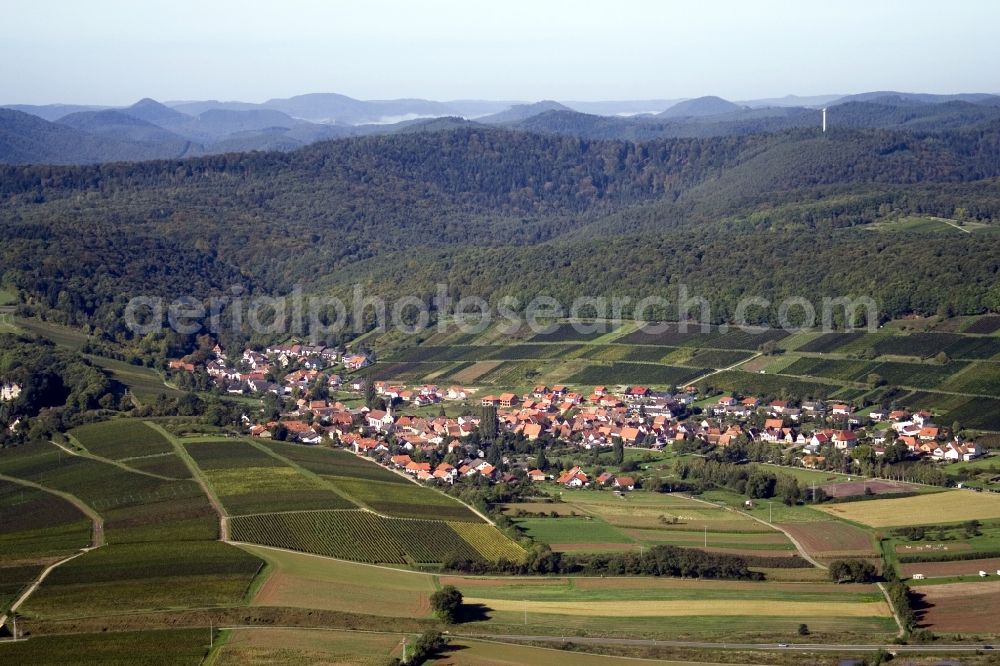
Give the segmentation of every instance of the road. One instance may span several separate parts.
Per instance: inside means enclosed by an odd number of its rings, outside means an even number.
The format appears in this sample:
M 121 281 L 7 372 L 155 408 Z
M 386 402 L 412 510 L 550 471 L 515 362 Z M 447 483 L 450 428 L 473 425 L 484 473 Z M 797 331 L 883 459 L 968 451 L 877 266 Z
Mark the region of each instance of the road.
M 46 567 L 39 576 L 14 602 L 7 613 L 0 615 L 0 627 L 4 626 L 10 614 L 14 614 L 21 605 L 31 596 L 52 570 L 81 555 L 104 545 L 103 518 L 91 507 L 74 495 L 46 487 L 33 482 L 18 478 L 0 474 L 0 480 L 21 485 L 42 491 L 59 497 L 71 503 L 92 521 L 92 528 L 91 545 L 73 554 Z
M 913 645 L 878 644 L 866 645 L 836 644 L 788 644 L 783 647 L 776 643 L 741 643 L 657 640 L 653 639 L 606 638 L 596 637 L 512 635 L 484 635 L 450 634 L 457 638 L 482 639 L 509 642 L 573 643 L 583 645 L 622 646 L 637 647 L 676 647 L 700 649 L 749 650 L 816 652 L 874 652 L 881 650 L 896 653 L 943 653 L 976 652 L 983 650 L 983 644 Z

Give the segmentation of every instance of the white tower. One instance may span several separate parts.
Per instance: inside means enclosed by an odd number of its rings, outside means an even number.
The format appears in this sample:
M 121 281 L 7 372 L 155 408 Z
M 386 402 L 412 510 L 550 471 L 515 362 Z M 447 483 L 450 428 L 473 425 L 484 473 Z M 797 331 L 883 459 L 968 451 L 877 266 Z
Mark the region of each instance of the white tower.
M 822 132 L 825 133 L 827 128 L 827 108 L 824 107 L 822 110 Z

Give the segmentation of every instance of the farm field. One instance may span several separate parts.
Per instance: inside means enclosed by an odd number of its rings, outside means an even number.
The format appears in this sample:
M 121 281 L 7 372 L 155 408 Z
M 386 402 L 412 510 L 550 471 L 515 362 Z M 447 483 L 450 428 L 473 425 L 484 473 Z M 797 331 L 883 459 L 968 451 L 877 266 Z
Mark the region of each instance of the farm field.
M 283 606 L 342 611 L 394 617 L 430 617 L 429 595 L 435 590 L 433 577 L 428 575 L 368 566 L 305 554 L 244 545 L 243 549 L 267 562 L 269 566 L 267 578 L 258 590 L 251 603 L 260 606 Z
M 140 420 L 132 419 L 120 419 L 84 425 L 70 431 L 69 435 L 84 448 L 92 454 L 113 460 L 121 460 L 122 458 L 163 454 L 173 454 L 173 448 L 168 440 L 161 434 Z
M 239 604 L 262 564 L 259 559 L 234 547 L 215 541 L 169 543 L 163 542 L 120 544 L 96 549 L 70 561 L 54 570 L 39 588 L 19 610 L 28 617 L 57 618 L 141 610 L 228 605 Z
M 920 625 L 939 633 L 975 633 L 996 634 L 1000 633 L 997 617 L 1000 612 L 1000 585 L 995 581 L 985 582 L 957 583 L 921 586 L 913 588 L 920 596 L 919 603 L 925 607 L 918 617 Z
M 778 524 L 778 526 L 785 530 L 813 557 L 826 560 L 861 557 L 861 558 L 877 556 L 872 535 L 864 530 L 844 522 L 843 521 L 822 521 Z
M 915 574 L 923 574 L 926 578 L 947 577 L 978 577 L 979 571 L 985 571 L 993 577 L 1000 568 L 1000 558 L 991 558 L 987 559 L 974 559 L 900 564 L 900 573 L 906 577 L 911 577 Z
M 332 485 L 316 476 L 308 476 L 301 473 L 296 468 L 261 450 L 248 441 L 236 439 L 184 442 L 185 449 L 193 459 L 230 516 L 261 512 L 358 508 L 354 504 L 333 489 Z
M 647 363 L 614 362 L 609 365 L 589 365 L 567 378 L 567 382 L 580 385 L 617 384 L 636 384 L 673 387 L 684 383 L 705 373 L 705 369 L 653 364 Z
M 51 443 L 39 443 L 0 451 L 0 473 L 29 480 L 44 486 L 74 495 L 104 517 L 105 537 L 110 544 L 143 541 L 216 539 L 218 535 L 218 518 L 198 485 L 192 481 L 184 480 L 169 481 L 127 471 L 117 466 L 92 459 L 67 455 Z
M 208 653 L 207 630 L 199 629 L 165 629 L 152 631 L 113 633 L 36 636 L 29 640 L 2 645 L 2 653 L 5 664 L 30 664 L 40 666 L 64 666 L 71 663 L 82 666 L 103 666 L 107 664 L 163 666 L 187 665 L 196 666 L 203 662 Z
M 373 513 L 359 510 L 312 511 L 238 516 L 230 519 L 233 540 L 370 563 L 401 564 L 440 564 L 453 556 L 474 559 L 497 559 L 498 552 L 508 559 L 521 559 L 524 551 L 492 526 L 485 523 L 448 523 L 443 521 L 384 518 Z
M 83 547 L 90 545 L 92 525 L 90 520 L 67 500 L 40 490 L 9 482 L 0 480 L 0 563 L 69 554 Z M 0 571 L 0 607 L 3 607 L 3 584 L 11 581 L 9 572 Z
M 368 666 L 387 662 L 390 657 L 401 657 L 404 634 L 359 632 L 298 628 L 251 627 L 227 630 L 228 636 L 213 663 L 219 666 L 243 666 L 247 664 L 266 664 L 270 666 L 298 666 L 302 664 L 327 664 Z
M 1000 495 L 958 490 L 901 498 L 883 499 L 822 506 L 816 508 L 834 516 L 872 527 L 937 524 L 945 515 L 949 522 L 961 522 L 975 519 L 986 520 L 1000 517 Z
M 781 533 L 737 513 L 680 496 L 635 492 L 620 497 L 611 493 L 586 491 L 567 491 L 562 494 L 563 501 L 555 504 L 538 504 L 533 512 L 549 514 L 554 511 L 564 517 L 528 517 L 514 518 L 516 524 L 532 538 L 548 544 L 558 552 L 624 552 L 657 545 L 671 545 L 704 549 L 713 552 L 724 552 L 771 557 L 791 556 L 795 554 L 794 545 Z M 515 512 L 517 505 L 509 505 Z

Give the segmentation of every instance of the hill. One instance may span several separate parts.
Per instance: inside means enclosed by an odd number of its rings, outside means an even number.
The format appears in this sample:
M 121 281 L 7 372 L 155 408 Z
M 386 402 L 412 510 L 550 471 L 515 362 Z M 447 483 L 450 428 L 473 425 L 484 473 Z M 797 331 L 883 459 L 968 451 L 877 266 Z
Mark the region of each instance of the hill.
M 504 111 L 477 119 L 477 121 L 486 124 L 501 124 L 515 122 L 527 119 L 547 112 L 560 111 L 572 111 L 569 107 L 554 101 L 548 100 L 544 100 L 531 104 L 515 105 Z
M 717 115 L 739 111 L 745 108 L 716 96 L 706 96 L 680 102 L 657 115 L 657 117 L 662 118 L 701 117 Z
M 157 125 L 123 111 L 111 110 L 79 112 L 61 118 L 58 123 L 95 135 L 144 145 L 151 155 L 166 157 L 180 157 L 192 151 L 197 151 L 199 147 L 193 146 L 188 139 Z
M 46 164 L 77 164 L 150 159 L 172 157 L 182 154 L 175 145 L 164 145 L 131 141 L 114 136 L 114 131 L 103 136 L 62 124 L 47 121 L 35 116 L 12 110 L 0 109 L 0 162 L 11 164 L 41 163 Z M 80 112 L 90 114 L 105 112 Z
M 988 306 L 996 248 L 968 234 L 945 238 L 898 235 L 875 244 L 849 227 L 873 222 L 897 211 L 952 216 L 959 200 L 968 219 L 999 220 L 1000 124 L 971 131 L 926 134 L 877 130 L 795 130 L 769 135 L 654 140 L 640 143 L 588 140 L 467 125 L 439 131 L 414 131 L 318 143 L 290 153 L 239 154 L 174 161 L 48 169 L 0 169 L 0 225 L 6 241 L 0 251 L 7 281 L 35 296 L 38 306 L 125 335 L 119 314 L 129 294 L 215 294 L 238 283 L 265 293 L 282 293 L 297 284 L 310 292 L 345 295 L 350 285 L 362 279 L 373 293 L 395 294 L 400 284 L 416 295 L 432 294 L 441 280 L 493 302 L 507 294 L 534 294 L 540 286 L 567 303 L 581 294 L 677 296 L 664 276 L 678 275 L 716 304 L 715 317 L 727 317 L 750 279 L 769 300 L 796 292 L 803 270 L 825 294 L 849 290 L 879 298 L 886 316 L 934 312 L 945 303 L 959 312 L 977 313 Z M 67 258 L 58 271 L 38 269 L 38 254 Z M 103 208 L 78 208 L 79 199 L 101 191 Z M 904 292 L 920 298 L 900 298 L 899 275 L 911 281 Z M 100 211 L 109 205 L 121 215 L 108 220 Z M 735 251 L 744 259 L 737 266 L 725 258 Z

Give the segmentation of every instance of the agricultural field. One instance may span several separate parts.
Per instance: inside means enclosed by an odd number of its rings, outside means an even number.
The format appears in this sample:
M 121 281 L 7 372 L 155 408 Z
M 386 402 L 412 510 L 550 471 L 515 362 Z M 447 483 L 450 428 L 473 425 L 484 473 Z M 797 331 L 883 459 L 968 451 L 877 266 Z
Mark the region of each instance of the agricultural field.
M 954 583 L 938 585 L 922 585 L 913 589 L 919 596 L 918 603 L 924 607 L 918 618 L 920 625 L 938 633 L 981 633 L 997 635 L 1000 631 L 996 618 L 1000 612 L 1000 585 L 995 580 L 984 582 Z
M 1 649 L 5 664 L 31 664 L 35 666 L 63 666 L 73 664 L 81 666 L 130 665 L 157 666 L 198 665 L 204 662 L 209 650 L 207 629 L 169 629 L 134 632 L 33 636 L 30 640 L 4 644 Z
M 125 362 L 94 355 L 89 355 L 86 357 L 95 364 L 109 372 L 113 378 L 128 388 L 140 403 L 145 403 L 153 401 L 161 394 L 171 397 L 182 396 L 182 392 L 165 384 L 163 378 L 152 368 L 134 365 Z
M 236 439 L 229 440 L 185 442 L 184 446 L 229 514 L 236 515 L 264 512 L 322 509 L 353 509 L 357 506 L 335 490 L 331 484 L 315 475 L 302 474 L 298 469 L 259 449 L 248 441 Z
M 132 419 L 120 419 L 89 424 L 70 430 L 69 435 L 86 450 L 92 454 L 113 460 L 120 460 L 124 458 L 162 454 L 173 454 L 174 450 L 171 444 L 163 435 L 140 420 Z
M 563 493 L 561 503 L 538 505 L 534 513 L 548 514 L 555 510 L 561 517 L 526 517 L 514 518 L 515 523 L 533 539 L 549 544 L 554 550 L 564 552 L 612 552 L 635 551 L 657 545 L 671 545 L 704 549 L 713 552 L 734 553 L 772 557 L 784 557 L 795 555 L 795 547 L 782 533 L 736 512 L 680 496 L 638 492 L 619 497 L 609 492 L 569 491 Z M 515 511 L 519 504 L 507 505 Z
M 1000 315 L 984 315 L 974 321 L 963 330 L 964 333 L 989 335 L 1000 331 Z
M 807 618 L 814 635 L 890 635 L 895 626 L 884 599 L 874 585 L 839 586 L 829 583 L 715 581 L 682 579 L 630 578 L 561 578 L 505 579 L 441 576 L 440 583 L 458 586 L 468 603 L 482 605 L 488 618 L 465 625 L 474 630 L 512 631 L 526 622 L 538 633 L 560 632 L 604 635 L 622 633 L 637 637 L 690 638 L 724 635 L 743 638 L 793 635 L 801 618 Z
M 49 557 L 59 555 L 67 555 L 90 544 L 92 523 L 82 512 L 65 499 L 38 489 L 0 480 L 0 566 L 5 562 Z M 7 577 L 11 572 L 0 570 L 0 586 L 12 580 Z M 2 607 L 3 588 L 0 587 L 0 607 Z
M 499 550 L 506 559 L 521 559 L 524 551 L 492 526 L 485 523 L 449 523 L 444 521 L 385 518 L 370 512 L 358 510 L 333 510 L 264 514 L 234 517 L 230 521 L 233 539 L 242 542 L 265 545 L 368 563 L 403 564 L 415 565 L 439 564 L 453 557 L 473 559 L 494 559 Z M 453 525 L 461 525 L 462 535 Z
M 608 322 L 602 320 L 597 322 L 561 323 L 551 325 L 548 330 L 538 333 L 529 339 L 533 342 L 545 342 L 549 343 L 560 342 L 590 342 L 607 335 L 617 332 L 620 328 Z
M 816 508 L 833 516 L 875 528 L 914 525 L 940 524 L 945 518 L 951 524 L 975 519 L 988 520 L 1000 517 L 1000 495 L 989 493 L 975 493 L 963 490 L 954 490 L 902 498 L 882 499 L 820 506 Z
M 962 577 L 979 579 L 979 571 L 985 571 L 991 576 L 995 576 L 996 572 L 1000 571 L 1000 558 L 985 558 L 987 559 L 947 560 L 928 562 L 919 562 L 900 564 L 900 572 L 902 576 L 911 578 L 919 573 L 927 578 L 943 578 Z
M 326 629 L 251 627 L 228 630 L 228 636 L 213 662 L 217 666 L 243 666 L 247 664 L 255 664 L 273 666 L 299 666 L 303 664 L 326 664 L 367 666 L 389 662 L 390 658 L 402 656 L 403 634 L 344 631 Z
M 807 522 L 777 524 L 802 546 L 812 557 L 823 560 L 876 557 L 877 553 L 875 547 L 873 535 L 865 530 L 841 521 L 830 520 Z
M 218 535 L 218 519 L 198 484 L 188 480 L 166 480 L 132 472 L 117 466 L 90 458 L 69 455 L 49 443 L 38 443 L 0 451 L 0 473 L 24 479 L 76 496 L 104 518 L 105 535 L 110 544 L 147 541 L 216 539 Z
M 419 486 L 411 482 L 399 483 L 390 483 L 379 481 L 338 477 L 326 477 L 339 489 L 361 504 L 368 507 L 381 514 L 393 517 L 475 522 L 481 522 L 481 518 L 466 507 L 452 498 L 428 488 Z
M 54 569 L 41 586 L 20 609 L 25 616 L 47 618 L 69 617 L 120 612 L 124 610 L 151 610 L 184 607 L 199 607 L 239 604 L 262 565 L 259 559 L 239 549 L 217 541 L 197 542 L 159 542 L 118 544 L 93 550 Z
M 422 573 L 393 570 L 281 550 L 244 545 L 243 549 L 268 563 L 267 578 L 259 588 L 251 603 L 257 606 L 283 606 L 351 612 L 392 617 L 430 617 L 429 596 L 435 589 L 433 577 Z
M 616 384 L 665 386 L 672 387 L 681 385 L 707 372 L 703 369 L 644 363 L 614 362 L 609 365 L 589 365 L 565 380 L 570 383 L 585 385 Z
M 770 397 L 792 396 L 803 399 L 824 399 L 841 387 L 837 384 L 825 383 L 817 381 L 811 381 L 783 375 L 750 373 L 735 369 L 711 375 L 697 383 L 698 388 L 704 392 L 710 389 L 747 395 Z
M 708 332 L 702 332 L 700 324 L 690 324 L 686 332 L 681 332 L 677 324 L 659 324 L 642 327 L 616 340 L 620 343 L 677 347 L 692 347 L 712 349 L 757 351 L 762 344 L 769 341 L 778 341 L 788 336 L 788 332 L 778 329 L 771 329 L 761 332 L 744 331 L 737 328 L 722 330 L 718 327 L 714 327 Z M 655 329 L 665 329 L 660 332 Z

